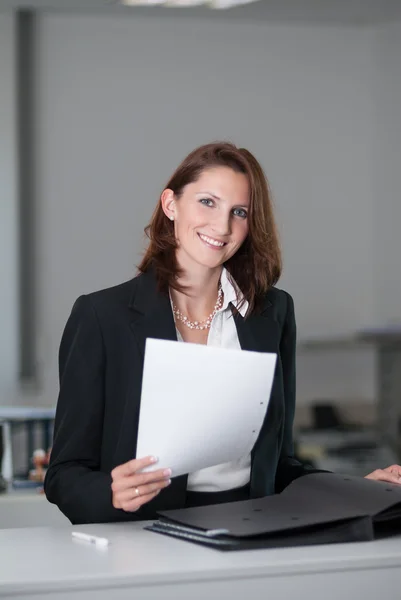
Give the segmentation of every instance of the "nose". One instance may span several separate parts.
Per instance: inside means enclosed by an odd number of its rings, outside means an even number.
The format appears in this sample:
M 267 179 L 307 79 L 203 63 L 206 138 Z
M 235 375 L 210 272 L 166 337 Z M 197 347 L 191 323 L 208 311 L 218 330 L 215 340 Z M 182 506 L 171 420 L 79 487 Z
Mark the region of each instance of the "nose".
M 222 212 L 221 214 L 217 215 L 213 221 L 212 225 L 212 229 L 216 235 L 223 236 L 227 236 L 231 234 L 231 214 L 226 214 Z

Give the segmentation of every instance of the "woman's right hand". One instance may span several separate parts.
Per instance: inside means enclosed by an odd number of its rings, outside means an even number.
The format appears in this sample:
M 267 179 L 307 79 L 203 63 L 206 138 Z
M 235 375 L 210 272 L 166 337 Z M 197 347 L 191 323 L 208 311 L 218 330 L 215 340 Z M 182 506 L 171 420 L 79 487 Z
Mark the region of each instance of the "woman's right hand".
M 112 501 L 114 508 L 123 510 L 129 512 L 134 512 L 154 498 L 164 488 L 170 484 L 171 469 L 162 469 L 150 472 L 140 473 L 142 469 L 156 462 L 155 457 L 148 457 L 140 459 L 134 459 L 116 467 L 111 473 L 112 479 Z

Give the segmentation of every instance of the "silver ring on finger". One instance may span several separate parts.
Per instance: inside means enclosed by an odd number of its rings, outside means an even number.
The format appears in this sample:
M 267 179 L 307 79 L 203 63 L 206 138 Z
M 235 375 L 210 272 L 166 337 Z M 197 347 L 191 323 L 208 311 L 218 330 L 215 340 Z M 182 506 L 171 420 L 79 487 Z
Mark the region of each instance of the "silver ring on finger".
M 140 495 L 141 495 L 139 490 L 137 486 L 135 489 L 135 493 L 138 498 Z

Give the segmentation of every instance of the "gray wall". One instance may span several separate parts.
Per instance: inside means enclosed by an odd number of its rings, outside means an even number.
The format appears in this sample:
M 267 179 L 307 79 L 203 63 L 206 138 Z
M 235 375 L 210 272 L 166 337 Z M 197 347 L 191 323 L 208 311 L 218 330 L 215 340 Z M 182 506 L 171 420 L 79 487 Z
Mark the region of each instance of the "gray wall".
M 377 28 L 375 35 L 375 116 L 374 120 L 375 132 L 373 147 L 375 158 L 375 163 L 371 175 L 372 187 L 374 191 L 374 211 L 373 234 L 374 267 L 375 273 L 374 292 L 377 318 L 384 323 L 401 323 L 401 237 L 400 233 L 401 221 L 401 52 L 401 22 L 395 23 Z
M 15 80 L 15 21 L 12 13 L 8 14 L 0 14 L 0 391 L 5 393 L 5 397 L 15 386 L 18 373 L 18 283 L 18 242 L 17 238 L 18 226 L 17 183 L 16 174 L 16 133 Z
M 401 43 L 399 24 L 367 27 L 254 23 L 206 19 L 55 15 L 43 13 L 39 20 L 37 102 L 38 145 L 37 150 L 38 245 L 38 352 L 44 403 L 54 404 L 57 392 L 57 351 L 62 329 L 75 298 L 82 293 L 117 283 L 133 275 L 143 244 L 143 230 L 166 179 L 183 156 L 197 144 L 225 137 L 252 150 L 266 169 L 274 193 L 284 249 L 285 269 L 281 283 L 295 298 L 300 338 L 349 333 L 356 329 L 401 319 L 401 303 L 394 301 L 382 303 L 383 285 L 400 292 L 398 260 L 401 242 L 388 239 L 388 230 L 399 211 L 400 182 L 398 172 L 388 179 L 389 164 L 401 159 L 400 145 L 395 131 L 401 126 L 401 118 L 397 110 L 401 94 L 396 54 Z M 318 396 L 373 398 L 373 354 L 368 350 L 356 355 L 299 356 L 299 401 Z M 385 189 L 378 203 L 378 190 Z
M 289 26 L 184 19 L 71 17 L 65 15 L 44 17 L 40 24 L 38 101 L 41 138 L 39 148 L 39 194 L 41 205 L 41 254 L 43 268 L 39 302 L 44 311 L 43 327 L 51 337 L 77 294 L 129 277 L 141 246 L 141 233 L 166 178 L 181 158 L 197 144 L 217 138 L 229 138 L 250 148 L 262 161 L 273 187 L 283 237 L 286 265 L 283 283 L 296 296 L 300 336 L 344 332 L 372 323 L 375 305 L 371 294 L 373 277 L 370 266 L 373 199 L 370 182 L 373 106 L 371 88 L 371 32 L 352 28 Z M 344 295 L 337 290 L 347 290 L 348 311 L 344 310 Z

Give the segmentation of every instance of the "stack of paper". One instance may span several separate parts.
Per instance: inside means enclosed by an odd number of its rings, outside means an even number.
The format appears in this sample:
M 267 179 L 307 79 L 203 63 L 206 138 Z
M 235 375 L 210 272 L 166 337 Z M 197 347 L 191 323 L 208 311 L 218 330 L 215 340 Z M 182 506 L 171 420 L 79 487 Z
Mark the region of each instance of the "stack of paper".
M 275 370 L 276 354 L 262 353 L 154 339 L 148 339 L 146 345 L 137 448 L 137 458 L 153 455 L 158 457 L 158 463 L 145 469 L 150 471 L 162 468 L 171 468 L 174 476 L 190 473 L 211 466 L 236 460 L 249 454 L 257 439 L 267 411 Z

